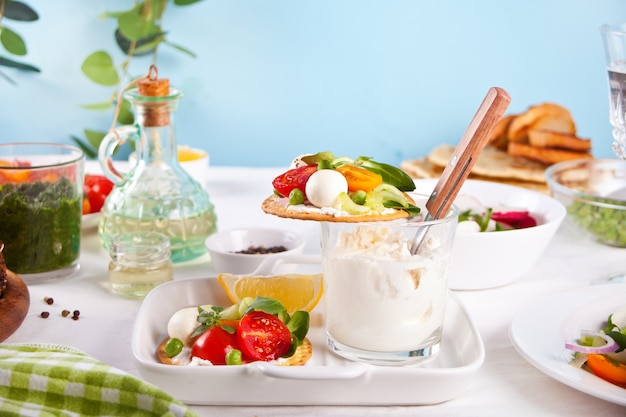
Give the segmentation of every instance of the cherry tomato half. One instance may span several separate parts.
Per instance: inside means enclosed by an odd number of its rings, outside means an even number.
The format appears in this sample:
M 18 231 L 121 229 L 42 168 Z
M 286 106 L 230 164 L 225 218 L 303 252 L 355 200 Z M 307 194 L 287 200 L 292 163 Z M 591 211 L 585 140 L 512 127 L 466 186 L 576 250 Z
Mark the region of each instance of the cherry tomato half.
M 304 194 L 306 183 L 312 174 L 317 171 L 317 165 L 308 165 L 292 169 L 280 175 L 273 180 L 272 185 L 277 192 L 284 197 L 288 197 L 291 191 L 296 188 L 300 189 Z
M 213 365 L 226 365 L 226 356 L 231 350 L 236 349 L 240 350 L 239 346 L 239 342 L 236 334 L 232 334 L 225 330 L 219 324 L 203 332 L 195 341 L 192 346 L 191 355 L 205 360 L 209 360 Z M 224 320 L 220 323 L 236 328 L 237 326 L 237 321 Z
M 239 343 L 244 357 L 254 360 L 258 360 L 267 361 L 276 359 L 284 355 L 289 351 L 291 344 L 291 334 L 289 330 L 283 322 L 275 316 L 261 311 L 253 311 L 243 316 L 239 323 L 237 332 Z
M 619 386 L 626 387 L 626 365 L 612 361 L 602 354 L 589 354 L 587 357 L 587 365 L 592 372 L 599 377 Z
M 100 211 L 107 197 L 113 188 L 113 184 L 109 179 L 102 175 L 95 175 L 89 174 L 85 176 L 84 184 L 85 182 L 84 191 L 85 195 L 88 200 L 90 205 L 90 213 L 95 213 Z
M 342 165 L 335 169 L 339 172 L 346 178 L 348 185 L 348 191 L 352 192 L 361 190 L 366 191 L 371 191 L 383 182 L 382 176 L 376 173 L 366 170 L 366 169 L 349 165 Z

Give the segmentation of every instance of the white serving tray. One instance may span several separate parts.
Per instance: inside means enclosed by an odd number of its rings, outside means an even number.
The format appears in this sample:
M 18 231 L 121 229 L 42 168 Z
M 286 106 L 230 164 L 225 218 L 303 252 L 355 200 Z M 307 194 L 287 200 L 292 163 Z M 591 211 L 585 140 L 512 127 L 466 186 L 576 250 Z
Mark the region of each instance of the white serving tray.
M 399 367 L 387 367 L 351 362 L 336 356 L 327 349 L 321 302 L 311 314 L 311 324 L 308 336 L 313 346 L 313 356 L 304 367 L 283 367 L 263 362 L 257 362 L 240 366 L 192 367 L 161 364 L 156 357 L 157 347 L 167 335 L 167 324 L 171 315 L 180 308 L 205 304 L 228 306 L 230 302 L 215 277 L 174 281 L 161 285 L 149 293 L 142 305 L 135 323 L 132 341 L 132 352 L 137 367 L 143 378 L 187 404 L 209 405 L 420 405 L 440 403 L 462 395 L 484 361 L 484 345 L 475 325 L 455 295 L 450 293 L 445 322 L 441 350 L 436 358 L 419 365 Z

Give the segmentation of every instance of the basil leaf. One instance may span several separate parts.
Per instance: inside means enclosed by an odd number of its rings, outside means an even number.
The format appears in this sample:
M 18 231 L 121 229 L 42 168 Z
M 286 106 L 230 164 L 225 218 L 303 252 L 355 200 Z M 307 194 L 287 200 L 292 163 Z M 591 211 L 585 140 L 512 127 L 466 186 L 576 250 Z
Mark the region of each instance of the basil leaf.
M 413 191 L 416 187 L 414 181 L 407 173 L 396 167 L 388 164 L 376 162 L 364 157 L 359 157 L 356 162 L 361 167 L 378 174 L 383 178 L 383 182 L 394 186 L 401 191 Z
M 309 328 L 310 317 L 308 312 L 304 311 L 295 311 L 286 325 L 294 337 L 299 341 L 298 344 L 300 344 L 302 340 L 304 340 Z
M 263 311 L 269 314 L 277 314 L 286 309 L 280 301 L 274 299 L 263 297 L 256 297 L 249 306 L 245 309 L 244 314 L 249 313 L 247 312 L 258 310 Z
M 622 352 L 625 348 L 626 350 L 626 335 L 623 334 L 617 331 L 609 331 L 611 332 L 607 332 L 607 335 L 611 337 L 619 346 L 619 348 L 615 351 L 618 352 Z
M 332 152 L 319 152 L 313 155 L 308 155 L 301 158 L 301 160 L 309 165 L 316 165 L 320 163 L 322 161 L 327 161 L 331 162 L 334 160 L 334 156 Z
M 418 207 L 410 204 L 405 206 L 401 204 L 396 201 L 389 200 L 385 200 L 383 203 L 384 207 L 397 209 L 406 211 L 407 212 L 412 216 L 416 216 L 420 214 L 421 214 L 421 209 Z

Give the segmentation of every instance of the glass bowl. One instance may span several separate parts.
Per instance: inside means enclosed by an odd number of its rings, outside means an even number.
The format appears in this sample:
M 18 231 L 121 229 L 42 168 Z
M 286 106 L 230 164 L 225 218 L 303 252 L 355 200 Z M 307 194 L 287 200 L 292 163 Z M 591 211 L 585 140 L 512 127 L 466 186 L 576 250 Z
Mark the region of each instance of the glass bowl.
M 28 284 L 33 284 L 70 276 L 79 266 L 84 168 L 84 154 L 79 149 L 69 146 L 50 143 L 11 143 L 0 145 L 0 240 L 5 243 L 4 255 L 7 268 L 17 274 Z
M 574 225 L 578 229 L 591 238 L 603 244 L 618 247 L 626 247 L 626 161 L 615 159 L 585 159 L 560 162 L 546 169 L 546 180 L 553 196 L 566 206 L 567 212 L 567 222 Z

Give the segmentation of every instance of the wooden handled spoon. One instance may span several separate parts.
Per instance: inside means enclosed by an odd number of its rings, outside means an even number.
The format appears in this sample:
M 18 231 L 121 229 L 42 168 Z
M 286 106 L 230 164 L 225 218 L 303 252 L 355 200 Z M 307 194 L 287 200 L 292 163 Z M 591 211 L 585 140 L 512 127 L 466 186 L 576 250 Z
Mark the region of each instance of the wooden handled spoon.
M 428 212 L 427 220 L 442 218 L 448 212 L 462 185 L 467 178 L 477 159 L 489 140 L 490 134 L 504 114 L 511 100 L 509 95 L 504 89 L 497 87 L 490 88 L 451 157 L 426 204 Z M 412 244 L 411 252 L 416 255 L 429 227 L 423 227 L 418 230 Z

